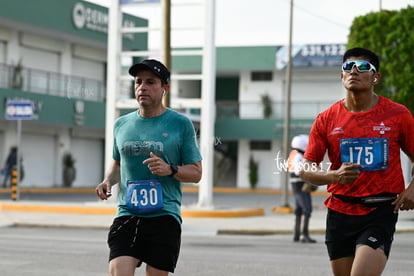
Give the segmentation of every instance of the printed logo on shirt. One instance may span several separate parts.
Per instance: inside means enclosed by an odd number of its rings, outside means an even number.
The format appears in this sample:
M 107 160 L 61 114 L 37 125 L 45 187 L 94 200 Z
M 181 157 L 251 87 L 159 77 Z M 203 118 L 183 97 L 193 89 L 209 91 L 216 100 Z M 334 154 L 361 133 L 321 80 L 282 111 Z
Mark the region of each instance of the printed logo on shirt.
M 385 131 L 390 131 L 391 129 L 391 127 L 386 127 L 384 123 L 382 121 L 379 126 L 375 126 L 373 127 L 373 131 L 379 131 L 381 135 L 382 134 L 385 134 Z
M 156 155 L 160 156 L 163 152 L 163 144 L 162 142 L 150 141 L 126 141 L 123 145 L 123 150 L 125 155 L 130 156 L 142 156 L 142 155 L 146 156 L 150 154 L 150 152 L 152 152 Z
M 337 127 L 333 129 L 330 134 L 333 135 L 343 134 L 344 132 L 344 131 L 341 127 Z

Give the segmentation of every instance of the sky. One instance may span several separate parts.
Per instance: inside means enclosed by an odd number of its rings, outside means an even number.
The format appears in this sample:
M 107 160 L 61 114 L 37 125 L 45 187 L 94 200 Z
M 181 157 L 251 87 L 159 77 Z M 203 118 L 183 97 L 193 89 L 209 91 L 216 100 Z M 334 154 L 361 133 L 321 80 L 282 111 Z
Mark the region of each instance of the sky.
M 289 26 L 290 0 L 216 0 L 215 19 L 215 46 L 252 46 L 287 45 L 289 41 Z M 292 44 L 313 44 L 346 43 L 349 30 L 353 20 L 357 16 L 379 11 L 381 6 L 383 10 L 398 10 L 409 6 L 414 6 L 414 0 L 294 0 Z M 201 28 L 204 24 L 204 14 L 202 5 L 193 4 L 197 0 L 171 0 L 171 47 L 198 47 L 204 44 L 204 34 Z M 162 23 L 162 10 L 160 4 L 135 4 L 122 7 L 124 11 L 150 20 L 150 27 L 160 27 Z M 161 33 L 155 31 L 149 35 L 149 49 L 159 49 L 161 44 Z M 87 0 L 91 2 L 106 6 L 112 0 Z M 182 27 L 201 27 L 197 30 L 183 30 Z

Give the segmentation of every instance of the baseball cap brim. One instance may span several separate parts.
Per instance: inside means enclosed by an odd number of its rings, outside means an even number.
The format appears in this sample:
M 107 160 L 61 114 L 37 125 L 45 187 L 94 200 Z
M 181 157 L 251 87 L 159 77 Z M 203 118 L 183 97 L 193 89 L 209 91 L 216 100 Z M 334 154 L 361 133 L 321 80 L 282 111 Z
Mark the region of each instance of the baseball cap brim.
M 130 67 L 128 71 L 131 76 L 135 77 L 139 71 L 146 70 L 148 70 L 152 72 L 156 75 L 165 83 L 169 83 L 169 78 L 170 74 L 168 70 L 163 64 L 158 61 L 154 60 L 145 60 L 140 63 L 138 63 Z

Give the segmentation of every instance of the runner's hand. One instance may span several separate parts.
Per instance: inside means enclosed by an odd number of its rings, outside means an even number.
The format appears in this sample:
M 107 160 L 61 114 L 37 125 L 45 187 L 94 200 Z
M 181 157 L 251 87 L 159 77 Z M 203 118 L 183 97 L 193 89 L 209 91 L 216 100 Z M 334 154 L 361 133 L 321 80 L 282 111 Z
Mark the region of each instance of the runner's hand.
M 157 156 L 152 152 L 150 152 L 150 158 L 147 159 L 143 161 L 143 164 L 147 164 L 148 168 L 151 172 L 153 174 L 155 174 L 161 176 L 167 176 L 171 174 L 172 172 L 169 164 L 167 163 L 161 158 Z
M 406 190 L 399 194 L 397 198 L 392 204 L 395 205 L 394 212 L 394 213 L 398 213 L 398 210 L 410 210 L 414 209 L 414 187 L 412 184 L 408 186 Z
M 103 182 L 99 184 L 98 184 L 96 188 L 96 193 L 100 199 L 104 200 L 108 199 L 111 195 L 111 185 L 109 183 Z
M 362 165 L 353 163 L 345 162 L 346 163 L 342 163 L 341 167 L 337 170 L 336 171 L 336 181 L 337 183 L 346 184 L 350 184 L 356 181 L 360 173 L 359 168 L 363 168 L 363 166 Z

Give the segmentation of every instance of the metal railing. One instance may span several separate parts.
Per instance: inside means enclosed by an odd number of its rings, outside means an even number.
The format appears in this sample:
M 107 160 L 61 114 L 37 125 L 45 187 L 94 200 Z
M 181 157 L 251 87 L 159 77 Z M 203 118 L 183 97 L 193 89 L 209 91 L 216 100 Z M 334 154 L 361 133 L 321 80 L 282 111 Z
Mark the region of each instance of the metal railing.
M 70 98 L 74 98 L 86 100 L 103 102 L 105 99 L 105 86 L 103 81 L 96 80 L 63 74 L 42 70 L 30 68 L 22 68 L 5 64 L 0 64 L 0 88 L 16 89 L 36 93 Z
M 249 102 L 227 101 L 217 101 L 216 104 L 217 118 L 234 118 L 255 119 L 264 118 L 263 105 L 261 102 Z M 293 101 L 291 104 L 291 117 L 298 119 L 302 119 L 315 118 L 317 114 L 323 111 L 333 104 L 333 102 L 323 101 L 308 102 L 304 101 Z M 269 118 L 284 118 L 285 102 L 271 102 L 272 111 Z

